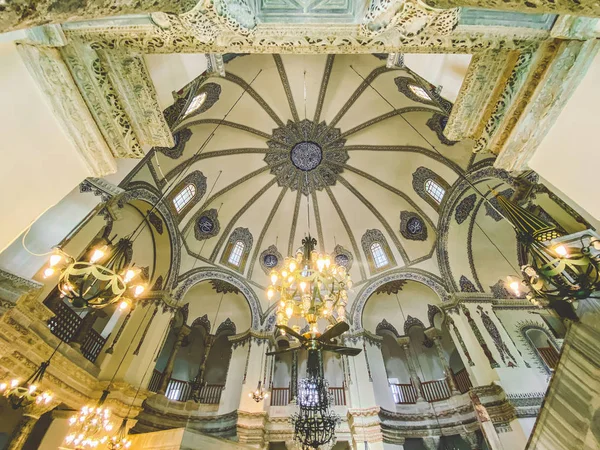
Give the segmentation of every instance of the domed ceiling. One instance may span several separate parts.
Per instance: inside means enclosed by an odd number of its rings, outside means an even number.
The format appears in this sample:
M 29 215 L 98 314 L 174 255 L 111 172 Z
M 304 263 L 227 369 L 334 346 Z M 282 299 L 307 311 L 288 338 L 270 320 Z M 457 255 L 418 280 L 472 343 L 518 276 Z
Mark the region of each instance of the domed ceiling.
M 355 282 L 360 283 L 385 270 L 413 265 L 439 274 L 434 256 L 439 207 L 424 191 L 425 180 L 434 179 L 442 187 L 449 188 L 472 162 L 471 144 L 448 142 L 440 133 L 445 121 L 443 110 L 437 102 L 425 96 L 432 86 L 422 84 L 407 70 L 386 68 L 384 60 L 372 55 L 305 56 L 294 55 L 252 55 L 233 58 L 225 67 L 226 77 L 210 77 L 195 88 L 201 106 L 176 128 L 176 146 L 170 149 L 160 149 L 148 163 L 147 178 L 153 177 L 157 186 L 176 185 L 193 172 L 199 181 L 199 192 L 192 207 L 178 216 L 185 249 L 203 265 L 210 263 L 241 272 L 254 286 L 263 287 L 268 284 L 267 271 L 301 246 L 301 239 L 309 232 L 318 239 L 318 249 L 335 255 L 339 262 L 348 265 Z M 227 263 L 227 256 L 231 250 L 232 235 L 249 249 L 238 269 Z M 370 243 L 382 242 L 390 263 L 381 269 L 376 268 L 368 251 Z M 191 268 L 182 265 L 181 274 Z

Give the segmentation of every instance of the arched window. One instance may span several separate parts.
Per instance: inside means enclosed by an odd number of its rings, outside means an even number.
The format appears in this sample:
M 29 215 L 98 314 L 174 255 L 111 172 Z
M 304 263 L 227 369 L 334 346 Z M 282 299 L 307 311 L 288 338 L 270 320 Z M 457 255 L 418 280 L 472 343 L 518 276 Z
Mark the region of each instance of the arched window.
M 229 263 L 236 266 L 239 266 L 241 261 L 242 256 L 244 252 L 244 247 L 245 249 L 244 243 L 240 241 L 237 241 L 234 245 L 230 253 L 228 260 Z
M 389 261 L 387 257 L 386 253 L 383 248 L 379 242 L 374 242 L 370 247 L 373 258 L 374 264 L 376 268 L 380 268 L 385 266 L 389 264 Z
M 186 116 L 196 111 L 203 105 L 206 100 L 207 96 L 207 92 L 203 92 L 193 98 L 185 113 Z
M 425 183 L 425 189 L 426 193 L 430 195 L 439 205 L 444 197 L 446 191 L 442 186 L 432 179 L 427 179 Z
M 196 186 L 190 183 L 184 186 L 180 191 L 173 199 L 173 204 L 177 212 L 178 213 L 182 211 L 189 202 L 193 199 L 196 194 Z
M 408 86 L 411 91 L 417 96 L 422 99 L 427 101 L 431 101 L 431 99 L 426 90 L 419 86 L 413 84 L 409 84 Z
M 533 347 L 548 370 L 553 371 L 557 366 L 559 358 L 559 353 L 550 340 L 544 329 L 530 328 L 525 331 L 525 335 L 529 341 L 531 346 Z

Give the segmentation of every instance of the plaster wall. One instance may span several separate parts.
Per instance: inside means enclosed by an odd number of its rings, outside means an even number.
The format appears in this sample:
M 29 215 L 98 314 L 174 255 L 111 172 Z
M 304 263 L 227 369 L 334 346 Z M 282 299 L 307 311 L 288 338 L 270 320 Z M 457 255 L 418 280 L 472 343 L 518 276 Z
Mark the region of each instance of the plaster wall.
M 2 123 L 2 150 L 0 154 L 0 209 L 9 220 L 5 220 L 0 230 L 0 251 L 4 249 L 52 205 L 56 204 L 90 173 L 73 145 L 64 133 L 34 81 L 29 74 L 13 42 L 0 42 L 0 59 L 2 63 L 0 74 L 0 123 Z
M 186 85 L 204 72 L 207 68 L 207 62 L 205 54 L 145 54 L 144 57 L 149 72 L 154 84 L 157 94 L 159 104 L 162 110 L 174 103 L 172 93 L 177 91 Z
M 593 168 L 598 161 L 598 152 L 600 148 L 596 133 L 597 129 L 597 106 L 600 101 L 600 87 L 597 82 L 600 77 L 600 54 L 597 54 L 587 73 L 558 117 L 555 123 L 541 143 L 529 162 L 529 166 L 584 209 L 596 219 L 600 220 L 600 208 L 595 190 L 590 188 L 590 184 Z

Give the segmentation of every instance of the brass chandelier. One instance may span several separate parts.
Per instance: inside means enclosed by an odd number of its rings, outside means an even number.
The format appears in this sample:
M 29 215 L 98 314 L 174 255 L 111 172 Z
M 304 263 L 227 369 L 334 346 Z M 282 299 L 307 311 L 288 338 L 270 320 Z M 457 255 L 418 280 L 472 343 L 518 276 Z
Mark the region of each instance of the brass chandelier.
M 513 202 L 494 192 L 504 213 L 515 229 L 518 240 L 524 247 L 528 260 L 521 268 L 522 280 L 507 276 L 507 283 L 512 292 L 518 297 L 524 295 L 533 304 L 541 308 L 548 307 L 553 309 L 562 317 L 577 321 L 578 317 L 572 305 L 573 301 L 595 298 L 593 294 L 600 289 L 600 240 L 590 236 L 583 236 L 579 241 L 553 243 L 557 238 L 561 238 L 562 234 L 556 230 L 555 226 L 547 223 Z M 586 237 L 590 238 L 588 245 L 583 243 Z
M 129 237 L 122 238 L 114 245 L 111 240 L 106 239 L 99 245 L 91 249 L 83 259 L 77 260 L 59 248 L 50 258 L 48 266 L 44 271 L 44 277 L 47 278 L 55 274 L 58 269 L 60 273 L 58 287 L 62 297 L 67 298 L 74 308 L 80 308 L 89 307 L 99 309 L 122 300 L 124 308 L 134 298 L 140 297 L 146 288 L 141 281 L 141 270 L 131 262 L 133 250 L 133 240 Z
M 309 235 L 302 240 L 303 249 L 298 251 L 295 257 L 287 257 L 280 268 L 272 270 L 270 274 L 271 285 L 267 290 L 267 295 L 269 299 L 275 298 L 278 302 L 277 316 L 277 325 L 287 326 L 289 320 L 293 317 L 299 317 L 305 319 L 311 333 L 318 333 L 318 320 L 334 318 L 338 321 L 345 321 L 346 307 L 348 299 L 347 290 L 352 287 L 352 280 L 345 267 L 335 263 L 329 255 L 316 252 L 315 248 L 318 241 Z M 297 332 L 301 329 L 296 325 L 293 329 Z

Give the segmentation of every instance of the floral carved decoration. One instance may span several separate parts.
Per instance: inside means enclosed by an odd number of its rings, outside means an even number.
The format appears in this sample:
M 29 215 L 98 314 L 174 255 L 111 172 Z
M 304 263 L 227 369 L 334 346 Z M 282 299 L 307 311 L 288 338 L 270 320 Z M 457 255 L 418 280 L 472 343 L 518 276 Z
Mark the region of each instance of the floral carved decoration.
M 377 326 L 376 329 L 376 335 L 380 335 L 382 331 L 387 331 L 391 333 L 396 337 L 400 336 L 396 328 L 391 324 L 384 318 Z
M 223 280 L 214 279 L 216 280 L 210 280 L 210 283 L 213 289 L 218 293 L 222 293 L 226 294 L 231 293 L 236 294 L 240 294 L 240 290 L 235 286 Z
M 304 195 L 308 195 L 316 190 L 321 190 L 328 186 L 336 185 L 337 175 L 343 172 L 343 166 L 349 158 L 347 151 L 343 148 L 346 140 L 342 138 L 340 129 L 329 127 L 323 122 L 317 124 L 305 119 L 298 122 L 290 121 L 285 125 L 274 130 L 272 137 L 267 143 L 269 150 L 265 156 L 264 160 L 270 168 L 271 173 L 275 176 L 280 187 L 287 187 L 293 191 L 300 190 Z
M 374 294 L 387 294 L 389 295 L 394 294 L 398 294 L 402 289 L 407 282 L 407 280 L 400 279 L 398 280 L 394 280 L 387 283 L 379 287 L 375 290 Z

